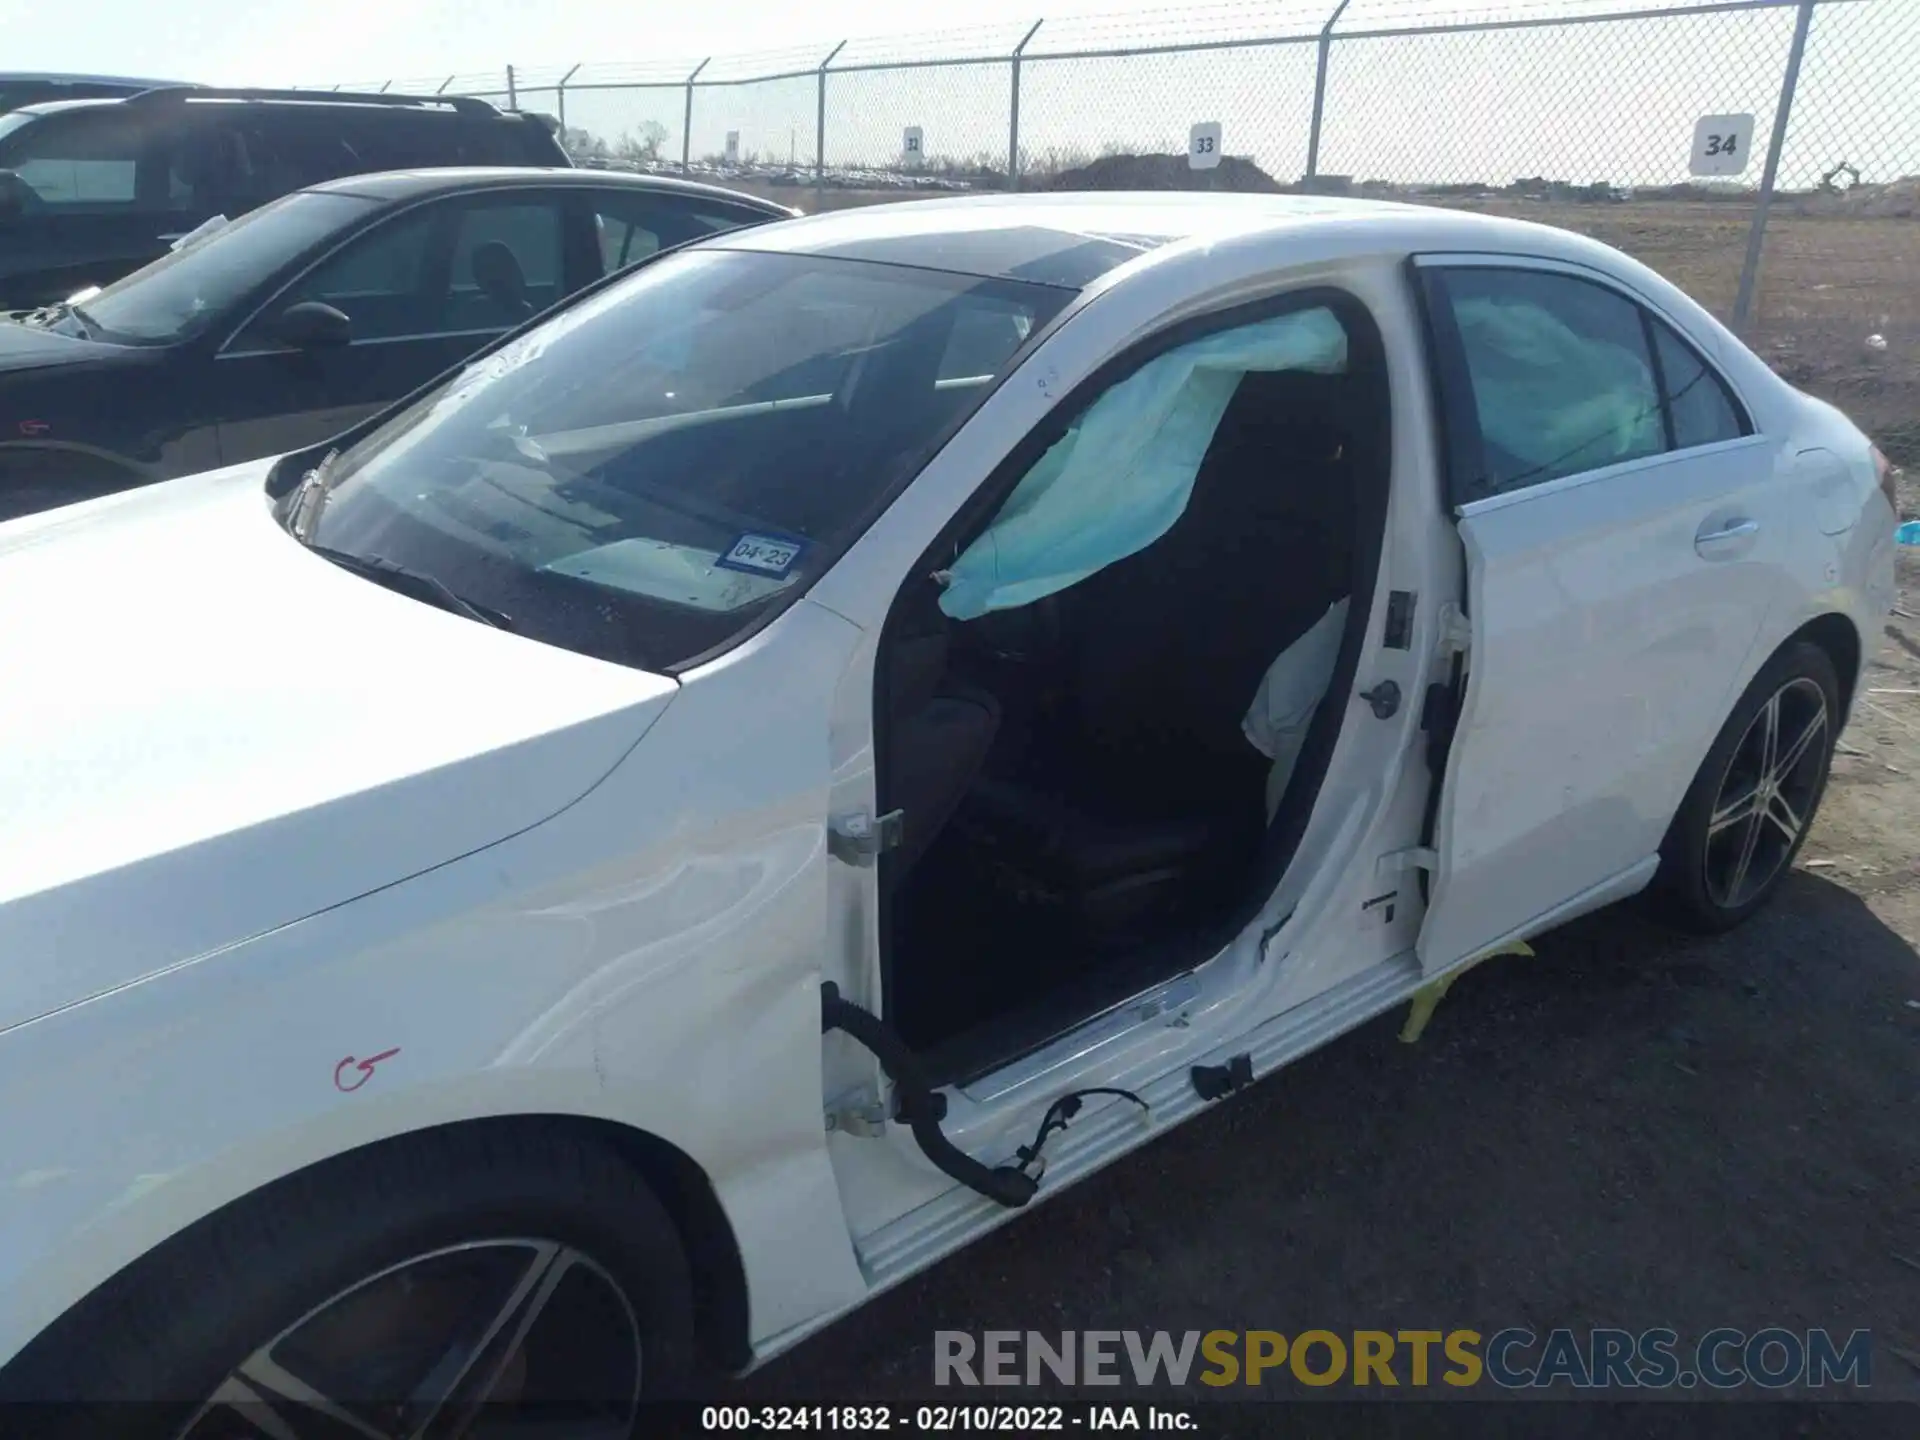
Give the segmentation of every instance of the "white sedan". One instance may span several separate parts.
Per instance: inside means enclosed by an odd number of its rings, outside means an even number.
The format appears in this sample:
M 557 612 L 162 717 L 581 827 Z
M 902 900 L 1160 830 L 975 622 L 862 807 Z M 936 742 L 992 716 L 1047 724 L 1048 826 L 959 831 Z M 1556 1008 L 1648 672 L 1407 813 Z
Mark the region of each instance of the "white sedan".
M 83 504 L 0 526 L 0 988 L 0 1396 L 175 1399 L 172 1435 L 298 1434 L 317 1411 L 364 1435 L 437 1433 L 481 1398 L 551 1401 L 621 1430 L 639 1398 L 766 1357 L 1223 1096 L 1498 948 L 1650 886 L 1684 925 L 1730 927 L 1774 894 L 1806 833 L 1893 581 L 1887 463 L 1837 410 L 1793 390 L 1675 286 L 1605 246 L 1545 227 L 1429 209 L 1287 197 L 1113 195 L 951 200 L 818 216 L 700 242 L 597 288 L 332 446 Z

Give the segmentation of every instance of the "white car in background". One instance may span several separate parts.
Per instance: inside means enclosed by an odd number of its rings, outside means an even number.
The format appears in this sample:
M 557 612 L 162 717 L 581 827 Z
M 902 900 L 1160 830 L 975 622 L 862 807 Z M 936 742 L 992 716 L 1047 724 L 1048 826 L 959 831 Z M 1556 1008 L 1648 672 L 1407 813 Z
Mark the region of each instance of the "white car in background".
M 1680 290 L 1601 244 L 1540 226 L 1428 209 L 1291 197 L 1103 195 L 939 201 L 812 217 L 703 241 L 598 287 L 332 447 L 185 479 L 0 526 L 0 868 L 0 1396 L 175 1399 L 182 1409 L 115 1412 L 180 1435 L 298 1434 L 322 1411 L 361 1434 L 418 1434 L 486 1396 L 575 1405 L 574 1422 L 626 1426 L 637 1398 L 764 1358 L 1219 1098 L 1499 947 L 1654 884 L 1678 920 L 1708 930 L 1738 923 L 1776 891 L 1807 828 L 1893 579 L 1886 465 L 1842 414 L 1790 388 Z

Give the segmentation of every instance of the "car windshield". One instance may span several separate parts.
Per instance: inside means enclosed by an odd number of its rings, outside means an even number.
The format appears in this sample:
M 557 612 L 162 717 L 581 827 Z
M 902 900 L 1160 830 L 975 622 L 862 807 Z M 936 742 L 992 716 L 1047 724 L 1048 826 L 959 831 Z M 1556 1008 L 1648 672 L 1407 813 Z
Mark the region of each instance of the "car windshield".
M 567 648 L 655 670 L 677 667 L 739 636 L 822 571 L 1010 366 L 1026 339 L 1073 298 L 1074 290 L 870 262 L 699 248 L 668 256 L 469 365 L 332 460 L 320 480 L 327 496 L 305 538 L 318 547 L 395 563 L 511 620 L 511 628 Z
M 262 207 L 132 273 L 82 302 L 86 322 L 104 338 L 127 343 L 170 344 L 189 339 L 221 320 L 234 305 L 309 248 L 377 207 L 377 202 L 353 195 L 310 192 L 289 195 Z

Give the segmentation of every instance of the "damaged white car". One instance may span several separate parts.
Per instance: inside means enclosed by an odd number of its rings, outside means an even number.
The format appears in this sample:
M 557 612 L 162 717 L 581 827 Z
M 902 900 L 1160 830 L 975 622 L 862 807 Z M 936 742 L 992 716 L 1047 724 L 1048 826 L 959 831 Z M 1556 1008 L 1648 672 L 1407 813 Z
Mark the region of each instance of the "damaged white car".
M 1886 463 L 1839 412 L 1790 388 L 1681 291 L 1599 243 L 1521 222 L 1354 201 L 1198 195 L 963 199 L 819 216 L 698 242 L 597 288 L 330 447 L 91 502 L 0 526 L 0 1087 L 0 1396 L 172 1399 L 129 1415 L 175 1436 L 441 1433 L 483 1399 L 537 1401 L 618 1432 L 642 1397 L 763 1358 L 1198 1110 L 1490 951 L 1653 884 L 1684 924 L 1731 926 L 1774 893 L 1805 834 L 1893 579 Z

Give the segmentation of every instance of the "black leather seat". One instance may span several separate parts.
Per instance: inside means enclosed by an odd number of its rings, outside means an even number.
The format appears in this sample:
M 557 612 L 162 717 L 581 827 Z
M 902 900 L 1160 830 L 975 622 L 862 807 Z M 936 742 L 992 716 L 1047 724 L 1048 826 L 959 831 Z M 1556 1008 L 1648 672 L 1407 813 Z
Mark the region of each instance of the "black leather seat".
M 1247 376 L 1220 424 L 1179 522 L 1155 544 L 1104 569 L 1056 597 L 1068 707 L 1014 762 L 975 786 L 960 817 L 969 832 L 992 847 L 999 864 L 1062 899 L 1095 934 L 1176 915 L 1238 884 L 1264 833 L 1266 759 L 1245 740 L 1240 724 L 1269 664 L 1348 590 L 1352 545 L 1352 478 L 1345 459 L 1344 378 L 1282 374 Z
M 887 717 L 881 775 L 881 805 L 902 811 L 902 842 L 889 858 L 886 873 L 891 884 L 902 882 L 942 831 L 982 767 L 1000 727 L 1002 709 L 993 695 L 950 674 L 948 621 L 935 608 L 937 593 L 930 586 L 907 600 L 888 635 L 886 672 L 882 678 Z
M 529 298 L 525 274 L 512 249 L 501 241 L 490 241 L 477 246 L 472 253 L 471 267 L 476 284 L 510 321 L 517 323 L 532 316 L 535 310 Z

